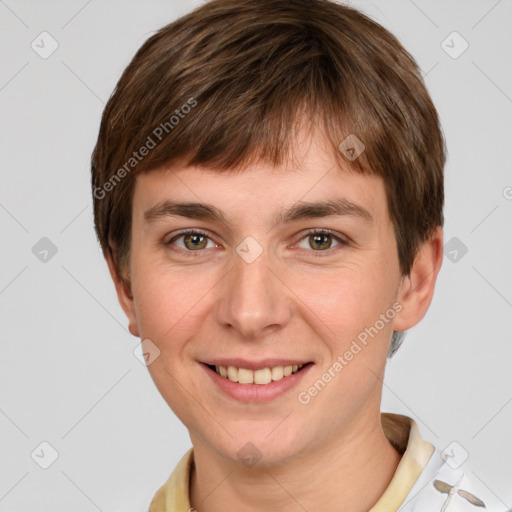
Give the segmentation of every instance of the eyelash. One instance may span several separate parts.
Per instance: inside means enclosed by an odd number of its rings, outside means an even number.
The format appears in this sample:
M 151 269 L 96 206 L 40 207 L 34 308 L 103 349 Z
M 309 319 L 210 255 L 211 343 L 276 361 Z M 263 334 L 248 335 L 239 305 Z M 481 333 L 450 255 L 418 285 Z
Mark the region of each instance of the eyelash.
M 311 250 L 307 252 L 312 252 L 315 257 L 322 257 L 330 255 L 338 248 L 349 245 L 349 241 L 337 235 L 333 231 L 326 229 L 311 229 L 302 236 L 297 243 L 299 243 L 306 238 L 313 235 L 328 235 L 338 242 L 339 246 L 332 247 L 326 250 Z M 175 241 L 184 236 L 191 234 L 196 234 L 204 236 L 211 240 L 211 238 L 208 233 L 199 229 L 188 229 L 180 232 L 168 241 L 163 244 L 166 245 L 172 245 Z M 194 251 L 178 248 L 180 252 L 183 251 L 189 256 L 193 257 L 204 251 L 205 249 Z

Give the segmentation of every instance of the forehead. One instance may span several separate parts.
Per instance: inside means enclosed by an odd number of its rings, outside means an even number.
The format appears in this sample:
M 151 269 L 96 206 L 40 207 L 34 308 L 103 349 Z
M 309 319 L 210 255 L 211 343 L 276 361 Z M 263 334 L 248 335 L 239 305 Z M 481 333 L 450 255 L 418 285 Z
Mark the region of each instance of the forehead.
M 200 166 L 170 165 L 142 173 L 136 177 L 134 196 L 134 217 L 145 216 L 149 220 L 164 202 L 191 203 L 212 206 L 211 220 L 227 221 L 229 217 L 250 217 L 273 224 L 284 220 L 292 205 L 303 205 L 329 202 L 344 213 L 358 214 L 363 220 L 387 218 L 387 205 L 383 181 L 381 177 L 357 172 L 335 156 L 325 139 L 316 133 L 309 138 L 304 136 L 295 141 L 293 158 L 277 167 L 264 160 L 248 165 L 242 169 L 223 170 Z

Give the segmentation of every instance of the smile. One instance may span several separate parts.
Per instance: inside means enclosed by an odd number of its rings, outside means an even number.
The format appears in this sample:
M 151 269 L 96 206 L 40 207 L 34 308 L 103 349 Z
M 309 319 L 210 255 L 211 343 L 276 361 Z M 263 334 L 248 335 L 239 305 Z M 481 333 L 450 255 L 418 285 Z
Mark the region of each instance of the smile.
M 227 379 L 234 383 L 245 384 L 251 384 L 266 385 L 274 381 L 279 381 L 299 371 L 304 365 L 302 364 L 297 364 L 293 365 L 268 367 L 254 370 L 244 368 L 240 368 L 232 366 L 214 365 L 208 365 L 209 368 L 214 371 L 222 377 Z
M 200 365 L 217 390 L 233 399 L 243 402 L 268 402 L 285 395 L 298 385 L 315 367 L 315 363 L 305 360 L 280 359 L 276 358 L 260 359 L 259 361 L 239 358 L 225 359 L 207 360 Z

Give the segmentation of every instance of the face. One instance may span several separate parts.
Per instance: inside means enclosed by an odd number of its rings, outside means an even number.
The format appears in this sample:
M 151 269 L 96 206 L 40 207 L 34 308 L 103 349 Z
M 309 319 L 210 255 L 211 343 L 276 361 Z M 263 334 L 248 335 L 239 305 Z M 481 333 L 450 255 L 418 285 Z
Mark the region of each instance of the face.
M 190 167 L 161 168 L 138 176 L 134 192 L 130 268 L 133 299 L 123 299 L 132 333 L 157 346 L 160 355 L 147 367 L 159 391 L 190 432 L 192 442 L 234 461 L 253 456 L 268 464 L 281 463 L 320 448 L 379 414 L 382 376 L 393 328 L 406 328 L 404 282 L 401 277 L 393 226 L 389 218 L 383 182 L 376 176 L 364 176 L 339 167 L 321 138 L 314 136 L 301 154 L 300 164 L 276 169 L 262 162 L 238 174 Z

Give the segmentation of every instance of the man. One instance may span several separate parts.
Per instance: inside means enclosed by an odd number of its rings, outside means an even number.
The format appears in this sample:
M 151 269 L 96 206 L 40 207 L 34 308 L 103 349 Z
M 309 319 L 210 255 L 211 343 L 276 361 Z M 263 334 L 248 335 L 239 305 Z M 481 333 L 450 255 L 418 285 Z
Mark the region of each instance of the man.
M 91 166 L 96 230 L 132 334 L 143 339 L 150 374 L 165 400 L 189 431 L 193 446 L 152 500 L 150 511 L 289 510 L 411 511 L 495 509 L 460 469 L 452 467 L 429 442 L 422 440 L 413 419 L 379 412 L 386 357 L 397 349 L 403 333 L 422 319 L 430 305 L 442 259 L 444 143 L 437 114 L 413 59 L 389 32 L 357 11 L 326 0 L 213 0 L 157 32 L 144 44 L 125 71 L 105 109 Z

